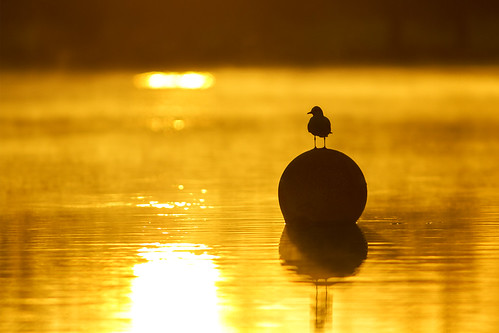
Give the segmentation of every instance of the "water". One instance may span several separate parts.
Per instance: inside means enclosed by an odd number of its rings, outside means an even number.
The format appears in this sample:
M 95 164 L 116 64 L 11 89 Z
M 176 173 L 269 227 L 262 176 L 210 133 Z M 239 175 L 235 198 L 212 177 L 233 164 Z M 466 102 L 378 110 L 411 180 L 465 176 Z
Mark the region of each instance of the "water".
M 137 89 L 131 72 L 95 73 L 2 73 L 0 117 L 0 243 L 0 332 L 484 332 L 494 332 L 498 329 L 499 291 L 499 168 L 499 68 L 452 68 L 252 69 L 214 69 L 215 86 L 205 90 L 157 90 Z M 334 135 L 328 139 L 328 146 L 346 153 L 360 165 L 368 184 L 368 204 L 358 224 L 368 242 L 368 255 L 351 275 L 315 281 L 317 271 L 325 269 L 310 258 L 302 258 L 307 249 L 293 244 L 283 232 L 285 224 L 277 204 L 277 185 L 282 171 L 295 156 L 312 148 L 313 139 L 306 131 L 307 113 L 313 105 L 321 105 L 332 121 Z

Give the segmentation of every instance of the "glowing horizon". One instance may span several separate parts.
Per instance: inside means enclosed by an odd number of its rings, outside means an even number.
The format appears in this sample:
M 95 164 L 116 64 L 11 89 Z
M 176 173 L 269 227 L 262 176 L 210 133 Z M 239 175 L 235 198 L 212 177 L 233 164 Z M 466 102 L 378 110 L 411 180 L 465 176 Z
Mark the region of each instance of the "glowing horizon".
M 203 72 L 163 72 L 156 71 L 152 72 L 148 72 L 135 75 L 134 79 L 135 87 L 143 89 L 187 89 L 191 90 L 202 89 L 207 89 L 213 86 L 214 82 L 214 77 L 211 73 Z

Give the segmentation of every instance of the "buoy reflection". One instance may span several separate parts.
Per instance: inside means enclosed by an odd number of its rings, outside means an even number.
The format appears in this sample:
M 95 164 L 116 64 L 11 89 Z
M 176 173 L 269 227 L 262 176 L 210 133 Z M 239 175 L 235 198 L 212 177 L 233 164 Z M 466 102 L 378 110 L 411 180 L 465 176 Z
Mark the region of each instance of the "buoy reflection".
M 302 276 L 307 277 L 312 281 L 318 281 L 323 280 L 327 284 L 327 279 L 333 279 L 342 278 L 355 275 L 357 270 L 366 258 L 368 249 L 367 242 L 360 228 L 355 224 L 349 224 L 337 226 L 316 226 L 306 225 L 304 226 L 287 224 L 281 237 L 279 250 L 284 266 Z
M 279 251 L 283 265 L 287 268 L 315 284 L 315 294 L 313 310 L 313 319 L 315 328 L 321 330 L 331 326 L 332 319 L 333 295 L 332 290 L 328 289 L 343 278 L 354 275 L 367 256 L 368 244 L 360 228 L 355 224 L 325 225 L 312 225 L 304 223 L 287 224 L 281 237 Z

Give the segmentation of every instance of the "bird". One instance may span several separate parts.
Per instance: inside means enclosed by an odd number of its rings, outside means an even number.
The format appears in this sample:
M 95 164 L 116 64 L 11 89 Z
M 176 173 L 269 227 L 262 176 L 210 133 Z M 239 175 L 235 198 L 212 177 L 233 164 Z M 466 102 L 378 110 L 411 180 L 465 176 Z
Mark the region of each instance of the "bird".
M 316 143 L 316 136 L 324 138 L 324 148 L 326 148 L 326 137 L 332 133 L 331 128 L 331 124 L 328 118 L 323 115 L 322 109 L 318 106 L 314 106 L 308 114 L 313 114 L 309 121 L 308 126 L 308 131 L 314 135 L 314 148 L 317 148 Z

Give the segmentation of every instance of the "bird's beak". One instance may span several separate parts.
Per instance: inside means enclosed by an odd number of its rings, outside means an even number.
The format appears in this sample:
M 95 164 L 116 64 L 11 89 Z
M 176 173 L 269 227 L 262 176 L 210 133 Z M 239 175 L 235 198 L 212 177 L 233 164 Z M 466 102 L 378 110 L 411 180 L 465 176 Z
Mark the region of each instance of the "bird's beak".
M 312 111 L 311 111 L 306 114 L 312 114 Z

